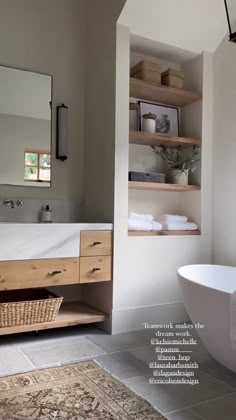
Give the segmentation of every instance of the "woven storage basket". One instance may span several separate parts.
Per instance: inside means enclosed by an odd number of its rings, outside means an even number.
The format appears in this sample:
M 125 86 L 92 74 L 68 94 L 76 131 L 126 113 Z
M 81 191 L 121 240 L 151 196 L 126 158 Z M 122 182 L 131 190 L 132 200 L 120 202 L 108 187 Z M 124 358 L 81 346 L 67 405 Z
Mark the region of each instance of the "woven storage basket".
M 0 327 L 6 327 L 19 326 L 54 321 L 60 308 L 63 298 L 52 293 L 45 289 L 26 289 L 24 290 L 16 290 L 0 292 Z

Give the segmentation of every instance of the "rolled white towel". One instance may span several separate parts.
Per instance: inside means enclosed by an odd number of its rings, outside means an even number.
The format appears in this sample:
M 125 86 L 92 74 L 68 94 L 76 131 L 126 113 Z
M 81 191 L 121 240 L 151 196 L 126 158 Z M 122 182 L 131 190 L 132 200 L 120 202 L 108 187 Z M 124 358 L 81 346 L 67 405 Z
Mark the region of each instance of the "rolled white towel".
M 153 230 L 156 231 L 161 231 L 162 230 L 162 226 L 161 223 L 158 222 L 158 221 L 154 221 L 152 222 L 153 226 Z
M 153 229 L 153 222 L 149 222 L 144 220 L 138 220 L 128 219 L 128 230 L 139 231 L 152 231 Z
M 154 218 L 151 214 L 141 214 L 133 212 L 130 212 L 128 217 L 129 221 L 130 219 L 133 220 L 139 220 L 143 221 L 152 222 Z
M 163 231 L 164 230 L 170 230 L 189 231 L 187 230 L 192 231 L 197 230 L 198 228 L 197 224 L 190 222 L 161 222 Z
M 175 215 L 166 214 L 164 214 L 160 216 L 159 215 L 158 220 L 161 222 L 187 222 L 188 220 L 189 219 L 185 216 Z
M 140 220 L 136 220 L 128 219 L 128 230 L 139 231 L 158 231 L 162 230 L 162 225 L 158 222 L 154 221 L 150 222 Z

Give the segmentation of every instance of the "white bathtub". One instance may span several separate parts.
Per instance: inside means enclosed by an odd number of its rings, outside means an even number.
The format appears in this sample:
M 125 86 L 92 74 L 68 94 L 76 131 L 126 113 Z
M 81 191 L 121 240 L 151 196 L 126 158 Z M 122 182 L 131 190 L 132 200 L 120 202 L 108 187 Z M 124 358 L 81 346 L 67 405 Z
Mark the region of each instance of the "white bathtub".
M 236 267 L 231 267 L 211 265 L 191 265 L 182 267 L 178 271 L 178 276 L 183 294 L 185 306 L 193 324 L 200 323 L 205 325 L 205 329 L 198 329 L 198 333 L 210 354 L 221 364 L 235 372 L 236 372 L 236 350 L 232 350 L 232 343 L 230 339 L 230 298 L 231 294 L 236 288 Z

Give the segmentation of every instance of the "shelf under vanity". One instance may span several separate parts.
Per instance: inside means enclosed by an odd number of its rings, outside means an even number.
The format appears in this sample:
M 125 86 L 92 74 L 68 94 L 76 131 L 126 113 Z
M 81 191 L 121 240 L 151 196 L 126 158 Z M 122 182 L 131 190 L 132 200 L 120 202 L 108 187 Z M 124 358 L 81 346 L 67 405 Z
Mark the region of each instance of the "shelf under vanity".
M 81 324 L 85 324 L 105 321 L 107 318 L 106 314 L 80 301 L 76 302 L 62 303 L 60 310 L 55 321 L 19 326 L 14 326 L 10 327 L 0 328 L 0 335 L 6 335 L 10 334 L 49 329 L 72 326 Z

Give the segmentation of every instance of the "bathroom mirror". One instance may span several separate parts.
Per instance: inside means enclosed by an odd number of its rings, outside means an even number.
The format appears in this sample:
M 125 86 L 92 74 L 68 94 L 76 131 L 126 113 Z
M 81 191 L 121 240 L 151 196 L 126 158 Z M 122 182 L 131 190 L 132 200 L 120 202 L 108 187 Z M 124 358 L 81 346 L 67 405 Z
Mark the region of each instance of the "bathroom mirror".
M 12 68 L 3 66 L 0 66 L 0 184 L 37 187 L 50 187 L 51 179 L 51 111 L 52 89 L 52 76 Z

